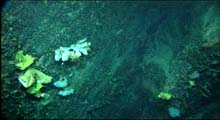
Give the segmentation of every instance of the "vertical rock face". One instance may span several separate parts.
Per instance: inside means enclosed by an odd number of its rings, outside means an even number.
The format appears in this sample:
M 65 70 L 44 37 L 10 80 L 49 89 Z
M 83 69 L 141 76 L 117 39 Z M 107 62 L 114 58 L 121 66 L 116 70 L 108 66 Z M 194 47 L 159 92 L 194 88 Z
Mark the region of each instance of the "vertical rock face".
M 192 107 L 200 107 L 201 101 L 211 101 L 211 99 L 204 99 L 203 96 L 211 96 L 206 88 L 207 82 L 220 80 L 216 77 L 211 77 L 219 75 L 218 69 L 219 61 L 219 47 L 216 47 L 219 39 L 219 18 L 219 2 L 130 2 L 110 2 L 98 1 L 94 2 L 72 1 L 23 2 L 13 1 L 6 3 L 2 13 L 2 41 L 1 50 L 2 56 L 2 71 L 1 75 L 2 81 L 2 110 L 6 118 L 24 118 L 29 119 L 38 118 L 51 119 L 70 118 L 94 118 L 171 118 L 168 111 L 169 106 L 174 106 L 182 110 L 183 109 L 183 116 L 191 116 Z M 61 97 L 57 96 L 57 89 L 53 87 L 42 88 L 42 91 L 46 91 L 49 95 L 47 97 L 49 102 L 45 99 L 46 107 L 41 101 L 30 98 L 28 95 L 24 94 L 24 90 L 17 87 L 18 81 L 13 81 L 17 74 L 21 74 L 13 68 L 8 61 L 14 60 L 14 54 L 19 48 L 32 54 L 37 57 L 44 56 L 44 61 L 36 66 L 56 79 L 64 75 L 68 80 L 68 87 L 71 91 L 68 94 L 75 93 L 71 96 Z M 55 51 L 58 46 L 68 46 L 86 36 L 92 45 L 90 53 L 81 51 L 86 57 L 80 58 L 80 62 L 69 62 L 67 57 L 59 51 Z M 157 95 L 161 92 L 168 92 L 174 94 L 174 100 L 164 102 L 157 99 Z M 199 71 L 199 77 L 195 79 L 195 86 L 190 89 L 187 85 L 189 78 L 189 74 L 195 71 Z M 218 84 L 213 82 L 212 95 L 220 95 L 213 89 L 219 89 Z M 63 64 L 57 61 L 62 59 L 67 62 Z M 54 58 L 54 52 L 59 55 Z M 206 49 L 199 49 L 200 46 Z M 72 56 L 73 59 L 78 56 Z M 213 80 L 206 78 L 214 78 Z M 184 111 L 191 111 L 188 113 Z M 161 114 L 157 113 L 159 110 Z
M 155 97 L 159 94 L 162 89 L 163 91 L 163 88 L 165 84 L 166 78 L 165 73 L 163 69 L 161 69 L 161 66 L 156 63 L 149 63 L 148 65 L 144 66 L 143 72 L 144 70 L 144 75 L 142 81 L 142 85 L 145 92 L 145 93 L 150 95 L 151 96 L 155 96 Z

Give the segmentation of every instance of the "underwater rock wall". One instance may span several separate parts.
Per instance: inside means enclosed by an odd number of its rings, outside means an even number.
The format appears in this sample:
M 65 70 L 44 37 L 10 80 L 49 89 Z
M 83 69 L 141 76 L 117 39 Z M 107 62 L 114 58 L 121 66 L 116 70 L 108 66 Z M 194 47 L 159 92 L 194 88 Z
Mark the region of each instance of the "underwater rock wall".
M 217 110 L 204 101 L 215 102 L 220 93 L 215 93 L 213 89 L 218 89 L 217 85 L 219 84 L 217 76 L 219 74 L 218 67 L 212 67 L 219 64 L 219 47 L 215 47 L 219 39 L 219 2 L 213 2 L 148 2 L 128 1 L 130 2 L 72 1 L 43 1 L 45 2 L 30 1 L 26 2 L 10 1 L 5 6 L 2 13 L 1 56 L 2 63 L 1 84 L 1 101 L 2 113 L 7 118 L 43 119 L 78 118 L 143 118 L 170 118 L 168 108 L 178 108 L 181 117 L 187 118 L 204 115 L 196 115 L 197 111 L 192 111 L 205 103 L 210 110 Z M 36 62 L 31 66 L 39 69 L 53 77 L 53 82 L 65 77 L 68 81 L 68 88 L 74 89 L 74 94 L 64 97 L 58 95 L 58 90 L 52 84 L 41 89 L 49 95 L 43 99 L 37 99 L 27 94 L 25 89 L 21 86 L 16 78 L 21 72 L 15 68 L 13 63 L 16 51 L 21 49 L 37 58 Z M 68 46 L 85 37 L 91 44 L 91 52 L 88 56 L 84 56 L 79 61 L 73 62 L 69 61 L 63 63 L 54 61 L 54 50 L 61 46 Z M 193 71 L 203 71 L 202 68 L 210 68 L 215 71 L 216 77 L 206 73 L 194 80 L 196 87 L 188 86 L 189 76 Z M 166 92 L 170 93 L 175 97 L 170 100 L 166 101 L 157 98 L 160 92 Z M 208 83 L 212 84 L 208 87 L 213 87 L 211 96 L 205 87 Z M 205 79 L 211 76 L 216 82 L 205 81 Z M 200 50 L 201 46 L 211 49 Z M 206 64 L 213 61 L 212 65 Z M 212 57 L 208 57 L 210 53 Z

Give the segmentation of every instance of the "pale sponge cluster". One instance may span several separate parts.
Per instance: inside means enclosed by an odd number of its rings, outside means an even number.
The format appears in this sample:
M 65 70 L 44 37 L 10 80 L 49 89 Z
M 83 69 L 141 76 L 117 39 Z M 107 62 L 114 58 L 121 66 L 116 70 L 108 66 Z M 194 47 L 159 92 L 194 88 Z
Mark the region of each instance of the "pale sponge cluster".
M 63 89 L 64 90 L 60 90 L 58 93 L 58 95 L 63 96 L 63 97 L 68 96 L 74 93 L 74 89 L 72 88 L 65 88 L 68 86 L 68 82 L 66 78 L 64 77 L 59 80 L 53 83 L 53 84 L 55 87 Z
M 91 43 L 90 42 L 86 42 L 87 38 L 83 38 L 85 39 L 80 40 L 75 44 L 73 44 L 69 47 L 60 47 L 60 48 L 55 50 L 55 61 L 60 61 L 60 60 L 64 62 L 70 60 L 75 61 L 79 59 L 82 55 L 88 55 L 88 51 L 90 51 L 91 50 L 90 45 L 91 47 Z

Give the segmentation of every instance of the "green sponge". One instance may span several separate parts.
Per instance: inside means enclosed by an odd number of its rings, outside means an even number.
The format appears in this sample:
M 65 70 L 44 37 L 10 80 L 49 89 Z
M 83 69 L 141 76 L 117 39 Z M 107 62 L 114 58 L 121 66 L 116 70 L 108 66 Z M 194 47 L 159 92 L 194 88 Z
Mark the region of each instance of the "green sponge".
M 161 92 L 158 96 L 158 98 L 160 98 L 164 100 L 169 100 L 173 97 L 172 94 L 164 92 Z
M 32 68 L 28 69 L 23 75 L 19 76 L 19 78 L 18 78 L 20 83 L 26 88 L 28 88 L 27 91 L 27 92 L 36 96 L 37 97 L 43 97 L 44 95 L 44 94 L 40 92 L 40 90 L 43 86 L 43 84 L 47 84 L 51 82 L 52 77 L 47 75 L 40 71 L 36 69 Z
M 16 53 L 15 62 L 16 60 L 16 65 L 20 70 L 24 70 L 34 62 L 35 58 L 33 56 L 29 55 L 24 55 L 22 50 L 20 50 Z
M 44 97 L 44 93 L 41 93 L 40 89 L 44 86 L 40 83 L 38 83 L 36 84 L 31 87 L 27 89 L 27 91 L 29 94 L 33 94 L 34 96 L 39 98 L 40 97 Z

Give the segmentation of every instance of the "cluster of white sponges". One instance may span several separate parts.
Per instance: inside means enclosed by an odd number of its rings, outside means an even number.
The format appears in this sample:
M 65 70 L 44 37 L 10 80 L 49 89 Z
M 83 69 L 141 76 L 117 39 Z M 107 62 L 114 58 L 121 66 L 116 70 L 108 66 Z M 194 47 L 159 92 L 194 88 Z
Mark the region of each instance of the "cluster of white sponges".
M 91 44 L 90 42 L 86 42 L 87 38 L 83 38 L 85 39 L 80 40 L 75 44 L 74 44 L 69 47 L 60 47 L 60 48 L 55 50 L 55 61 L 60 61 L 61 59 L 64 63 L 64 61 L 72 60 L 74 61 L 79 59 L 82 55 L 82 54 L 84 55 L 88 55 L 88 51 L 92 48 L 90 48 Z
M 74 44 L 73 44 L 69 47 L 60 47 L 60 48 L 55 50 L 55 61 L 60 61 L 60 60 L 64 62 L 70 60 L 75 61 L 79 59 L 82 55 L 88 55 L 88 51 L 90 51 L 91 50 L 90 45 L 91 47 L 91 43 L 90 42 L 86 42 L 87 38 L 85 38 L 83 39 L 76 42 L 78 43 Z M 58 95 L 63 96 L 68 96 L 72 94 L 74 94 L 74 89 L 72 88 L 66 88 L 68 84 L 66 78 L 62 78 L 64 79 L 54 82 L 54 84 L 53 85 L 58 88 L 62 88 L 63 89 L 58 92 Z

